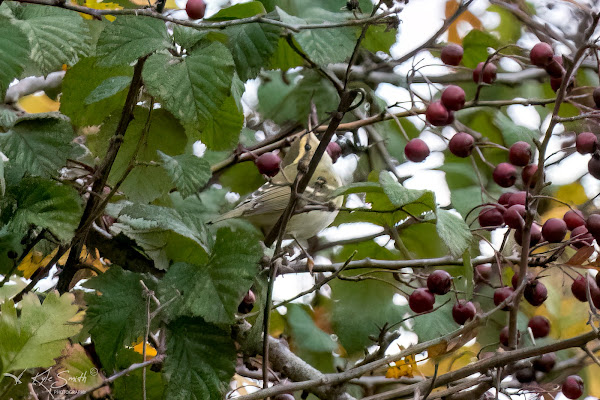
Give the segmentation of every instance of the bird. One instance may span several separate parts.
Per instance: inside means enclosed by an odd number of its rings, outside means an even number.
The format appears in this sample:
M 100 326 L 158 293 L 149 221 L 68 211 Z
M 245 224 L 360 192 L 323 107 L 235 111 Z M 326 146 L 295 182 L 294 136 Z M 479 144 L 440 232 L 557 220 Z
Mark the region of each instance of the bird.
M 307 166 L 312 158 L 320 142 L 313 132 L 309 132 L 294 141 L 282 162 L 282 167 L 279 172 L 240 203 L 232 210 L 218 217 L 211 222 L 216 223 L 233 218 L 244 218 L 262 230 L 265 235 L 273 228 L 289 204 L 291 193 L 291 187 L 295 180 L 298 173 L 298 165 L 303 164 Z M 286 227 L 284 238 L 301 239 L 307 239 L 314 236 L 333 222 L 343 202 L 343 196 L 330 197 L 337 188 L 342 187 L 342 180 L 335 171 L 331 157 L 326 151 L 320 160 L 314 173 L 311 177 L 305 191 L 298 200 L 296 211 L 310 205 L 327 205 L 323 209 L 313 210 L 292 215 Z

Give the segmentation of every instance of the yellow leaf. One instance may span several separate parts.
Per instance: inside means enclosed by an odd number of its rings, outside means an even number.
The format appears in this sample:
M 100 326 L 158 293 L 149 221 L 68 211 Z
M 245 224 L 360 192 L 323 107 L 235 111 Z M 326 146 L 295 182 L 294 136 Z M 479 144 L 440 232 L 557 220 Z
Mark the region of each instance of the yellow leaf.
M 571 204 L 581 204 L 587 201 L 588 198 L 582 185 L 578 181 L 570 184 L 560 186 L 555 193 L 555 197 L 564 202 Z
M 78 344 L 71 345 L 67 344 L 60 359 L 55 371 L 58 378 L 55 382 L 58 388 L 60 384 L 68 384 L 69 388 L 79 390 L 88 390 L 93 388 L 102 383 L 104 378 L 102 374 L 94 364 L 83 347 Z
M 431 346 L 427 349 L 427 353 L 429 358 L 433 358 L 446 353 L 447 349 L 447 341 L 443 341 L 435 345 Z
M 38 268 L 40 268 L 42 260 L 44 260 L 43 254 L 37 251 L 32 251 L 26 255 L 18 266 L 18 270 L 23 272 L 23 276 L 28 280 Z
M 419 373 L 418 369 L 414 355 L 410 355 L 397 362 L 396 362 L 394 366 L 389 367 L 386 372 L 386 377 L 389 378 L 397 379 L 401 377 L 407 377 L 412 378 L 414 375 L 414 373 Z
M 146 359 L 150 359 L 156 356 L 157 352 L 155 348 L 149 344 L 146 344 Z M 143 348 L 144 350 L 143 344 L 141 341 L 133 346 L 133 350 L 139 354 L 143 354 Z
M 23 276 L 28 279 L 31 277 L 36 270 L 47 265 L 57 253 L 58 248 L 56 248 L 51 253 L 43 257 L 42 253 L 33 250 L 27 254 L 19 265 L 18 270 L 23 272 Z M 81 263 L 92 265 L 103 273 L 107 270 L 107 266 L 100 259 L 99 251 L 96 249 L 92 252 L 88 252 L 84 245 L 81 255 L 82 257 Z M 59 259 L 58 264 L 65 264 L 68 258 L 69 250 Z
M 50 112 L 54 112 L 58 111 L 60 107 L 60 103 L 51 99 L 45 94 L 33 94 L 22 97 L 18 101 L 18 105 L 25 111 L 30 114 Z
M 86 0 L 84 3 L 85 6 L 93 9 L 102 10 L 119 10 L 124 8 L 115 3 L 98 1 L 96 0 Z M 110 15 L 105 15 L 106 19 L 112 22 L 115 20 L 115 17 Z M 83 18 L 88 19 L 93 19 L 92 15 L 84 14 L 80 14 Z

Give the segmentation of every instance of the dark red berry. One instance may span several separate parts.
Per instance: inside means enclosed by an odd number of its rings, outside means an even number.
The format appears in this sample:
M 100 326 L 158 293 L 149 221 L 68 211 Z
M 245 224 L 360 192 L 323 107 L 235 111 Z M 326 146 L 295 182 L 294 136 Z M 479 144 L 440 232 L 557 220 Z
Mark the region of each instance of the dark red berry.
M 260 173 L 267 176 L 272 177 L 279 173 L 281 160 L 277 154 L 270 152 L 261 155 L 254 161 Z
M 596 87 L 593 92 L 592 95 L 596 108 L 600 108 L 600 87 Z
M 538 371 L 546 373 L 550 372 L 554 367 L 556 363 L 556 357 L 555 353 L 548 353 L 536 358 L 533 362 L 533 368 Z
M 204 17 L 206 6 L 205 2 L 202 0 L 188 0 L 185 9 L 187 14 L 190 19 L 200 19 Z
M 445 106 L 447 110 L 457 111 L 463 108 L 465 103 L 465 94 L 464 90 L 460 87 L 455 85 L 449 85 L 443 92 L 441 96 L 441 103 Z
M 513 194 L 512 192 L 504 192 L 498 199 L 498 204 L 505 206 L 507 206 L 509 205 L 509 201 L 510 199 Z
M 554 52 L 551 46 L 547 43 L 543 42 L 539 42 L 534 46 L 530 52 L 530 59 L 532 64 L 541 68 L 542 68 L 552 61 L 552 59 L 554 56 Z
M 452 276 L 447 272 L 443 270 L 436 270 L 429 275 L 427 279 L 427 287 L 431 293 L 439 295 L 443 295 L 449 292 L 451 288 L 452 282 Z
M 466 321 L 473 318 L 476 313 L 476 309 L 473 303 L 469 301 L 464 300 L 460 300 L 452 307 L 452 315 L 455 322 L 460 325 L 464 325 Z
M 530 161 L 532 155 L 531 146 L 528 142 L 520 141 L 515 143 L 510 147 L 509 152 L 509 157 L 510 163 L 516 166 L 526 166 Z
M 527 367 L 529 368 L 524 368 L 519 370 L 515 373 L 515 377 L 519 383 L 529 383 L 535 381 L 535 372 L 533 368 Z
M 576 299 L 582 302 L 587 302 L 587 281 L 588 283 L 587 277 L 581 276 L 573 281 L 571 288 L 572 293 Z M 590 286 L 590 293 L 592 293 L 597 287 L 593 281 L 589 280 Z
M 511 281 L 512 286 L 515 291 L 518 286 L 519 277 L 519 273 L 517 272 L 515 272 L 512 277 L 511 280 Z M 531 274 L 527 274 L 527 281 L 528 283 L 532 281 L 533 277 L 532 278 Z
M 593 153 L 596 149 L 597 145 L 597 138 L 595 134 L 591 132 L 582 132 L 577 135 L 576 140 L 576 147 L 577 151 L 581 154 L 589 154 Z
M 505 286 L 495 290 L 493 295 L 493 299 L 495 306 L 499 305 L 512 295 L 514 291 L 511 287 Z M 503 311 L 509 311 L 511 306 L 507 305 L 502 308 Z
M 501 163 L 493 170 L 493 180 L 500 186 L 506 188 L 512 186 L 516 181 L 517 177 L 517 173 L 516 168 L 512 165 L 508 163 Z
M 535 187 L 537 180 L 535 177 L 536 173 L 538 169 L 538 165 L 536 164 L 529 164 L 524 167 L 521 174 L 523 182 L 525 185 L 530 187 L 531 188 Z
M 565 71 L 563 67 L 563 61 L 561 56 L 554 56 L 552 60 L 544 67 L 545 71 L 553 78 L 559 78 L 563 76 Z
M 409 306 L 413 312 L 417 313 L 421 313 L 428 312 L 432 310 L 435 302 L 434 294 L 427 289 L 423 288 L 418 288 L 410 295 L 408 300 Z
M 584 383 L 581 377 L 574 375 L 569 375 L 565 380 L 562 385 L 562 389 L 561 390 L 564 396 L 571 400 L 577 399 L 583 395 L 584 387 Z
M 525 287 L 524 294 L 524 298 L 533 306 L 537 307 L 544 303 L 547 298 L 548 294 L 547 289 L 543 283 L 537 280 L 534 280 Z
M 562 84 L 562 77 L 558 77 L 560 78 L 552 78 L 550 79 L 550 83 L 551 87 L 554 92 L 558 92 L 559 89 Z
M 335 142 L 330 142 L 327 146 L 326 150 L 332 161 L 334 164 L 342 154 L 342 150 L 339 144 Z
M 563 219 L 553 218 L 549 218 L 543 225 L 542 230 L 542 234 L 545 240 L 546 240 L 550 243 L 560 243 L 564 238 L 567 232 L 567 226 Z
M 588 231 L 587 227 L 583 225 L 577 227 L 573 229 L 570 236 L 572 241 L 571 244 L 576 248 L 581 248 L 585 246 L 590 246 L 593 244 L 594 238 Z
M 475 267 L 475 272 L 474 277 L 476 281 L 484 280 L 488 280 L 491 278 L 492 274 L 492 268 L 490 264 L 480 264 Z
M 527 193 L 524 191 L 520 191 L 518 192 L 513 192 L 511 196 L 508 201 L 508 206 L 518 205 L 517 204 L 525 206 L 527 198 Z
M 477 66 L 473 71 L 473 79 L 475 83 L 479 83 L 480 77 L 481 74 L 481 79 L 483 83 L 491 84 L 496 78 L 497 68 L 494 64 L 490 63 L 487 64 L 482 74 L 481 73 L 484 63 L 485 62 L 480 62 Z
M 588 163 L 588 172 L 595 178 L 600 180 L 600 159 L 597 155 L 593 155 L 590 159 Z
M 421 162 L 427 158 L 430 154 L 430 150 L 426 143 L 422 139 L 416 138 L 409 141 L 406 145 L 404 151 L 405 155 L 407 159 L 413 162 Z
M 564 214 L 563 219 L 566 223 L 567 227 L 571 231 L 579 226 L 585 225 L 585 220 L 582 212 L 578 210 L 569 210 Z
M 426 120 L 430 123 L 435 126 L 444 126 L 448 124 L 449 114 L 448 109 L 439 101 L 435 101 L 430 103 L 426 110 Z
M 449 125 L 453 123 L 455 119 L 454 114 L 454 112 L 449 110 L 448 113 L 448 118 L 443 126 Z
M 499 338 L 500 342 L 503 346 L 508 347 L 509 343 L 509 328 L 510 327 L 506 326 L 500 331 Z
M 478 217 L 478 222 L 482 228 L 494 227 L 498 227 L 504 224 L 502 211 L 497 207 L 486 207 L 481 210 Z
M 542 235 L 540 226 L 534 223 L 531 227 L 530 242 L 530 246 L 534 246 L 541 241 Z M 522 230 L 518 229 L 516 229 L 514 234 L 515 242 L 521 246 L 522 246 Z
M 242 314 L 246 314 L 250 312 L 253 308 L 256 298 L 254 292 L 251 290 L 249 290 L 242 300 L 238 307 L 238 312 Z
M 547 336 L 550 332 L 550 322 L 545 316 L 536 315 L 529 320 L 528 326 L 531 330 L 534 338 L 542 338 Z
M 600 214 L 590 214 L 586 222 L 586 227 L 589 233 L 593 235 L 593 236 L 597 236 L 600 235 Z
M 451 153 L 459 157 L 463 158 L 468 157 L 471 153 L 473 149 L 475 141 L 473 137 L 469 134 L 464 132 L 457 132 L 451 139 L 448 146 Z
M 443 48 L 441 52 L 441 58 L 442 62 L 448 65 L 457 66 L 461 62 L 463 55 L 463 49 L 460 45 L 454 44 L 449 44 Z
M 524 224 L 525 210 L 525 206 L 518 204 L 510 207 L 505 211 L 503 215 L 504 221 L 506 225 L 513 229 L 521 229 Z

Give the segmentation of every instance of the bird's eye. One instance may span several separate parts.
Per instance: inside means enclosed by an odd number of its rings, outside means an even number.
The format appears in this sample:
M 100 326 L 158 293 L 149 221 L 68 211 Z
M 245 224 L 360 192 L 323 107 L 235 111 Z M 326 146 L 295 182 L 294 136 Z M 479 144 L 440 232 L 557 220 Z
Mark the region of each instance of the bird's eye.
M 304 146 L 306 152 L 310 151 L 311 149 L 311 148 L 310 144 L 306 144 L 305 147 Z

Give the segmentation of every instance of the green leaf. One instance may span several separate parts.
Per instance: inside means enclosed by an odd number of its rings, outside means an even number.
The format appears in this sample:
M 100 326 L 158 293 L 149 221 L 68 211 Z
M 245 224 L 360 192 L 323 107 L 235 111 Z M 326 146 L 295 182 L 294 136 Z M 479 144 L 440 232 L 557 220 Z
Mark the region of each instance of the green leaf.
M 475 68 L 479 62 L 485 61 L 488 57 L 488 53 L 487 49 L 490 47 L 496 49 L 499 47 L 499 42 L 494 36 L 481 30 L 473 29 L 464 37 L 462 45 L 463 45 L 464 52 L 462 61 L 465 66 L 469 68 Z
M 66 293 L 59 297 L 58 292 L 52 290 L 46 297 L 42 305 L 36 294 L 30 293 L 26 294 L 20 304 L 21 311 L 18 318 L 14 302 L 8 301 L 3 304 L 0 316 L 0 358 L 2 362 L 4 372 L 40 367 L 45 368 L 55 364 L 55 360 L 68 343 L 68 338 L 77 334 L 82 326 L 69 321 L 78 313 L 79 308 L 74 303 L 75 298 L 73 294 Z
M 155 290 L 155 284 L 153 280 L 143 275 L 124 270 L 117 266 L 112 266 L 107 272 L 87 281 L 84 286 L 90 289 L 94 289 L 100 293 L 86 293 L 86 301 L 88 306 L 85 316 L 85 328 L 89 330 L 97 352 L 104 367 L 110 370 L 115 366 L 117 355 L 127 346 L 131 346 L 145 331 L 147 324 L 147 316 L 145 312 L 147 299 L 144 295 L 144 289 L 139 281 L 143 281 L 150 290 Z
M 132 78 L 131 76 L 114 76 L 106 79 L 99 85 L 84 99 L 84 103 L 87 105 L 95 103 L 113 96 L 127 88 L 128 88 L 131 82 Z
M 229 96 L 221 105 L 219 109 L 212 114 L 211 118 L 201 130 L 200 140 L 211 150 L 230 150 L 238 141 L 239 135 L 244 123 L 244 116 L 242 111 L 236 103 L 234 96 Z
M 177 43 L 187 50 L 192 50 L 195 45 L 204 41 L 217 41 L 226 44 L 228 40 L 228 36 L 223 32 L 199 30 L 194 28 L 180 25 L 175 25 L 173 29 L 173 37 L 176 43 Z
M 263 75 L 263 84 L 259 86 L 258 92 L 259 104 L 259 110 L 267 119 L 271 119 L 278 124 L 282 124 L 287 121 L 294 121 L 306 125 L 306 116 L 310 114 L 311 102 L 315 104 L 319 120 L 325 118 L 329 112 L 334 111 L 335 104 L 339 103 L 339 97 L 335 88 L 315 71 L 305 71 L 286 74 L 284 80 L 281 72 L 273 71 Z
M 473 239 L 473 237 L 469 229 L 464 220 L 448 210 L 438 209 L 436 213 L 437 216 L 436 229 L 439 236 L 447 246 L 449 251 L 452 256 L 457 257 L 461 255 L 470 245 Z
M 69 186 L 62 185 L 52 181 L 38 178 L 24 178 L 18 186 L 9 188 L 7 194 L 15 199 L 15 206 L 19 205 L 12 216 L 11 225 L 18 229 L 26 229 L 30 224 L 41 228 L 45 228 L 61 241 L 66 242 L 72 238 L 81 218 L 82 208 L 81 199 L 76 190 Z M 3 218 L 8 217 L 4 214 Z
M 96 54 L 98 58 L 98 65 L 108 67 L 108 66 L 125 65 L 129 64 L 135 61 L 139 58 L 160 50 L 171 47 L 170 39 L 164 21 L 152 18 L 139 16 L 119 16 L 116 20 L 105 28 L 100 37 L 96 46 Z
M 286 39 L 280 37 L 277 46 L 276 50 L 272 56 L 269 63 L 269 69 L 272 69 L 286 71 L 291 68 L 294 68 L 303 65 L 304 61 L 300 55 L 292 49 Z M 299 46 L 296 42 L 296 46 L 299 47 Z
M 435 201 L 435 196 L 433 192 L 426 190 L 421 190 L 407 189 L 399 183 L 386 171 L 382 171 L 379 177 L 381 185 L 385 193 L 393 205 L 400 207 L 405 206 L 411 203 L 419 203 L 431 210 L 435 209 L 436 206 Z
M 210 165 L 205 160 L 193 155 L 182 155 L 171 157 L 159 151 L 157 151 L 163 162 L 163 166 L 171 178 L 177 189 L 184 198 L 198 192 L 208 181 L 212 175 Z
M 190 130 L 197 130 L 203 124 L 212 119 L 213 113 L 217 112 L 230 93 L 234 68 L 234 62 L 228 49 L 222 44 L 218 42 L 213 42 L 204 47 L 196 49 L 183 59 L 179 59 L 167 54 L 155 54 L 147 60 L 143 74 L 144 81 L 149 92 L 163 103 L 164 107 L 169 110 Z
M 143 400 L 142 388 L 143 382 L 143 370 L 139 368 L 114 381 L 114 398 L 117 400 Z M 163 399 L 164 384 L 161 372 L 154 372 L 151 368 L 147 368 L 145 372 L 146 376 L 145 382 L 146 392 L 146 400 L 159 400 Z M 125 349 L 119 353 L 116 361 L 118 370 L 122 370 L 128 368 L 133 364 L 143 362 L 142 355 L 130 349 Z
M 294 38 L 303 50 L 312 61 L 320 65 L 324 65 L 346 61 L 351 55 L 354 49 L 356 42 L 358 30 L 354 27 L 337 27 L 339 28 L 321 29 L 307 29 L 293 34 Z M 301 25 L 325 23 L 338 22 L 344 21 L 346 18 L 340 18 L 339 13 L 327 13 L 321 10 L 318 15 L 324 15 L 328 18 L 318 17 L 311 17 L 304 19 L 298 18 L 290 15 L 285 12 L 281 8 L 277 7 L 277 12 L 283 22 L 293 25 Z
M 169 308 L 170 312 L 177 315 L 200 316 L 209 322 L 219 324 L 228 324 L 234 322 L 234 315 L 241 300 L 251 286 L 258 271 L 258 262 L 263 254 L 256 236 L 242 230 L 235 232 L 228 229 L 219 229 L 215 243 L 211 250 L 209 259 L 205 265 L 196 265 L 185 263 L 174 264 L 168 271 L 163 280 L 163 285 L 159 293 L 164 302 L 170 300 L 177 290 L 182 293 L 181 297 L 175 300 Z
M 501 112 L 499 110 L 494 117 L 494 123 L 500 130 L 504 139 L 504 143 L 506 147 L 510 147 L 515 143 L 519 141 L 524 141 L 528 143 L 532 146 L 532 150 L 535 151 L 536 147 L 532 139 L 540 137 L 540 133 L 520 125 L 516 125 L 511 119 Z
M 86 104 L 86 99 L 101 85 L 109 79 L 117 77 L 131 77 L 133 73 L 133 68 L 128 66 L 122 66 L 107 68 L 101 68 L 96 65 L 96 58 L 84 58 L 67 71 L 62 83 L 62 93 L 60 111 L 64 114 L 71 118 L 72 123 L 77 126 L 97 125 L 103 122 L 112 112 L 117 112 L 120 116 L 120 111 L 124 105 L 126 96 L 126 91 L 119 92 L 114 95 L 98 101 L 92 104 Z
M 71 142 L 74 138 L 73 130 L 68 120 L 64 118 L 59 118 L 49 115 L 31 116 L 19 120 L 11 129 L 4 133 L 0 133 L 0 147 L 5 155 L 14 163 L 20 166 L 31 175 L 48 177 L 57 175 L 59 169 L 64 166 L 72 148 Z
M 362 42 L 363 47 L 374 53 L 381 51 L 389 54 L 391 46 L 396 43 L 397 29 L 389 29 L 388 27 L 381 25 L 370 25 Z
M 183 317 L 176 320 L 168 325 L 167 336 L 167 355 L 164 365 L 164 373 L 168 382 L 165 392 L 165 398 L 172 400 L 187 400 L 200 399 L 215 400 L 222 399 L 228 388 L 228 384 L 235 371 L 236 349 L 229 332 L 209 324 L 199 318 L 187 318 Z
M 178 122 L 171 114 L 163 109 L 152 110 L 149 123 L 149 131 L 144 135 L 149 110 L 138 106 L 134 111 L 134 119 L 129 125 L 118 154 L 113 165 L 108 182 L 113 184 L 119 181 L 128 168 L 131 160 L 136 157 L 136 161 L 147 163 L 134 167 L 123 183 L 120 189 L 128 196 L 129 200 L 142 203 L 148 203 L 165 194 L 172 188 L 172 180 L 164 169 L 160 168 L 161 159 L 158 155 L 157 150 L 169 155 L 175 155 L 183 153 L 187 140 L 183 127 Z M 93 153 L 102 157 L 106 152 L 111 139 L 117 127 L 121 115 L 116 115 L 103 125 L 99 133 L 88 137 L 88 146 Z M 140 142 L 139 150 L 136 154 Z
M 148 205 L 135 204 L 123 208 L 120 212 L 118 222 L 112 226 L 112 231 L 117 234 L 121 233 L 134 240 L 155 262 L 156 268 L 165 269 L 169 266 L 169 260 L 185 261 L 202 263 L 206 261 L 207 256 L 203 241 L 205 241 L 203 233 L 198 231 L 192 223 L 184 220 L 184 216 L 171 208 Z
M 30 47 L 28 39 L 24 32 L 7 19 L 0 16 L 0 54 L 3 54 L 0 58 L 0 98 L 4 98 L 5 93 L 10 83 L 19 76 L 29 61 Z
M 243 81 L 255 78 L 263 67 L 267 66 L 269 60 L 274 53 L 277 47 L 279 38 L 280 28 L 269 24 L 245 24 L 228 28 L 226 31 L 229 37 L 229 46 L 235 62 L 237 72 Z
M 80 57 L 88 54 L 90 37 L 88 29 L 84 19 L 79 14 L 75 12 L 58 8 L 32 4 L 28 4 L 16 9 L 15 15 L 18 20 L 17 24 L 27 34 L 31 50 L 31 58 L 38 66 L 44 74 L 61 69 L 63 64 L 74 65 Z
M 416 316 L 412 329 L 417 335 L 419 339 L 419 342 L 423 342 L 438 338 L 456 330 L 456 324 L 452 317 L 451 311 L 453 304 L 449 302 L 432 313 Z M 448 296 L 441 297 L 437 295 L 435 307 L 438 307 Z
M 299 347 L 305 350 L 313 352 L 331 352 L 339 347 L 332 339 L 330 335 L 318 328 L 313 320 L 304 308 L 297 304 L 291 304 L 287 306 L 286 319 L 290 326 L 292 336 L 295 340 L 294 343 Z
M 383 190 L 380 184 L 375 182 L 356 182 L 340 187 L 333 191 L 330 197 L 334 198 L 341 195 L 345 195 L 355 193 L 364 193 L 371 192 L 382 193 Z
M 251 17 L 255 15 L 261 14 L 265 14 L 266 11 L 262 3 L 258 1 L 250 1 L 252 2 L 243 3 L 234 5 L 221 10 L 209 18 L 205 18 L 206 21 L 221 21 L 239 19 Z
M 14 111 L 10 109 L 2 107 L 0 107 L 0 128 L 3 130 L 7 130 L 11 128 L 17 120 L 17 113 Z

